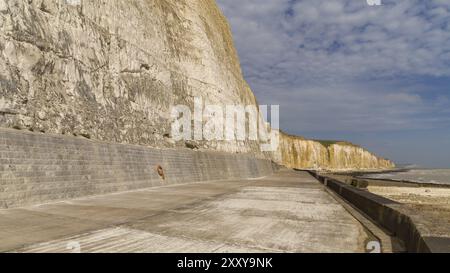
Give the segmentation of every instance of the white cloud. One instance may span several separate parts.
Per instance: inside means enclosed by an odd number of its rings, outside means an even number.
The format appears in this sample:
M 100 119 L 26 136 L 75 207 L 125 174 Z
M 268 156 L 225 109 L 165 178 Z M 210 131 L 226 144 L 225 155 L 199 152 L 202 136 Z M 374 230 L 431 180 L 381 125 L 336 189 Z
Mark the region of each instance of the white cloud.
M 392 2 L 385 0 L 383 6 L 379 7 L 368 6 L 365 0 L 308 0 L 298 1 L 276 0 L 218 0 L 230 19 L 248 77 L 257 77 L 262 73 L 281 62 L 283 67 L 278 67 L 284 76 L 280 80 L 301 80 L 326 77 L 335 80 L 339 77 L 350 78 L 368 78 L 416 74 L 437 76 L 450 75 L 448 50 L 450 43 L 450 29 L 448 24 L 450 13 L 448 1 L 429 1 L 407 0 Z
M 441 94 L 440 103 L 422 92 L 428 88 L 421 88 L 403 79 L 426 77 L 450 77 L 450 1 L 444 0 L 383 0 L 383 7 L 368 6 L 365 0 L 217 0 L 225 14 L 230 20 L 245 76 L 261 102 L 281 104 L 283 124 L 298 131 L 329 130 L 396 130 L 449 125 L 448 113 L 449 103 L 442 98 L 447 96 Z

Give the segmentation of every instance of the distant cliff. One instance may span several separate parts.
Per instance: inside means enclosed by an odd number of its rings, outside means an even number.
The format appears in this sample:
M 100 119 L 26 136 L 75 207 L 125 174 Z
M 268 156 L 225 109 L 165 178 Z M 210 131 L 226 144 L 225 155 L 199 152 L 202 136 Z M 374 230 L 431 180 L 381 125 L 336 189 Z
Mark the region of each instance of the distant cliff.
M 280 132 L 280 145 L 275 157 L 278 163 L 290 168 L 309 169 L 344 170 L 367 169 L 387 169 L 395 167 L 395 164 L 387 159 L 381 158 L 356 145 L 346 142 L 322 141 L 309 140 L 301 137 L 290 135 Z
M 361 148 L 341 143 L 325 146 L 317 142 L 282 135 L 281 144 L 277 153 L 261 153 L 259 141 L 195 141 L 191 143 L 172 140 L 170 111 L 174 105 L 186 105 L 192 108 L 195 97 L 202 97 L 206 103 L 216 105 L 257 105 L 256 99 L 243 78 L 239 61 L 233 42 L 229 25 L 213 0 L 110 0 L 106 1 L 90 0 L 0 0 L 0 127 L 13 128 L 37 132 L 80 136 L 109 142 L 135 144 L 160 148 L 197 148 L 201 150 L 217 150 L 232 153 L 247 153 L 277 161 L 289 167 L 346 169 L 351 168 L 384 168 L 392 166 L 390 162 L 376 157 Z

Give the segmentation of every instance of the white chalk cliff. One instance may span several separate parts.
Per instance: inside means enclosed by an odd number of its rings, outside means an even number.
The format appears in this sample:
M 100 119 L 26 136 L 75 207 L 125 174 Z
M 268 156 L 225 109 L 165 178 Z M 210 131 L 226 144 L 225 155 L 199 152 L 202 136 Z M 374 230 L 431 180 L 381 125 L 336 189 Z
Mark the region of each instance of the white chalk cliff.
M 202 97 L 207 104 L 224 104 L 257 105 L 254 95 L 243 78 L 228 23 L 213 0 L 14 0 L 0 0 L 0 126 L 39 132 L 82 136 L 99 140 L 159 147 L 181 148 L 188 145 L 183 141 L 174 141 L 171 137 L 171 125 L 170 112 L 172 107 L 179 104 L 192 106 L 195 97 Z M 337 144 L 326 147 L 316 143 L 282 136 L 280 151 L 272 154 L 262 153 L 258 141 L 197 141 L 187 146 L 230 152 L 249 153 L 270 158 L 289 167 L 328 168 L 338 169 L 357 168 L 382 168 L 393 167 L 391 162 L 378 158 L 360 147 Z

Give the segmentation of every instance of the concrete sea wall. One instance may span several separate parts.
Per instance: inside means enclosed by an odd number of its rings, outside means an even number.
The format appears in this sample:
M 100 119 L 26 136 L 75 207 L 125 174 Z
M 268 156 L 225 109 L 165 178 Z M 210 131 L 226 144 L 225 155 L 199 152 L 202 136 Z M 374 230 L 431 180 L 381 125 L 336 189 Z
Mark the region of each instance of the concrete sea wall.
M 0 129 L 0 208 L 6 208 L 93 195 L 146 188 L 181 183 L 187 183 L 216 180 L 226 180 L 263 177 L 272 173 L 275 167 L 271 161 L 244 154 L 235 154 L 209 151 L 203 152 L 186 149 L 159 149 L 140 146 L 110 143 L 90 140 L 82 138 L 26 132 L 7 129 Z M 163 169 L 164 179 L 160 176 L 157 169 L 159 165 Z

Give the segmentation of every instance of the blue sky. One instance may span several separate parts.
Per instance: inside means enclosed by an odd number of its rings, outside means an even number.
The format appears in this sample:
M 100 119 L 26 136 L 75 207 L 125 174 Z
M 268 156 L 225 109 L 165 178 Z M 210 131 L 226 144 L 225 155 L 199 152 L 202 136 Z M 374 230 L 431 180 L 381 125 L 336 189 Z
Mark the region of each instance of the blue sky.
M 365 0 L 216 0 L 230 22 L 245 77 L 261 104 L 280 104 L 281 126 L 286 132 L 319 139 L 348 140 L 366 147 L 378 154 L 400 163 L 413 163 L 428 167 L 450 167 L 450 0 L 382 0 L 382 6 L 369 6 Z

